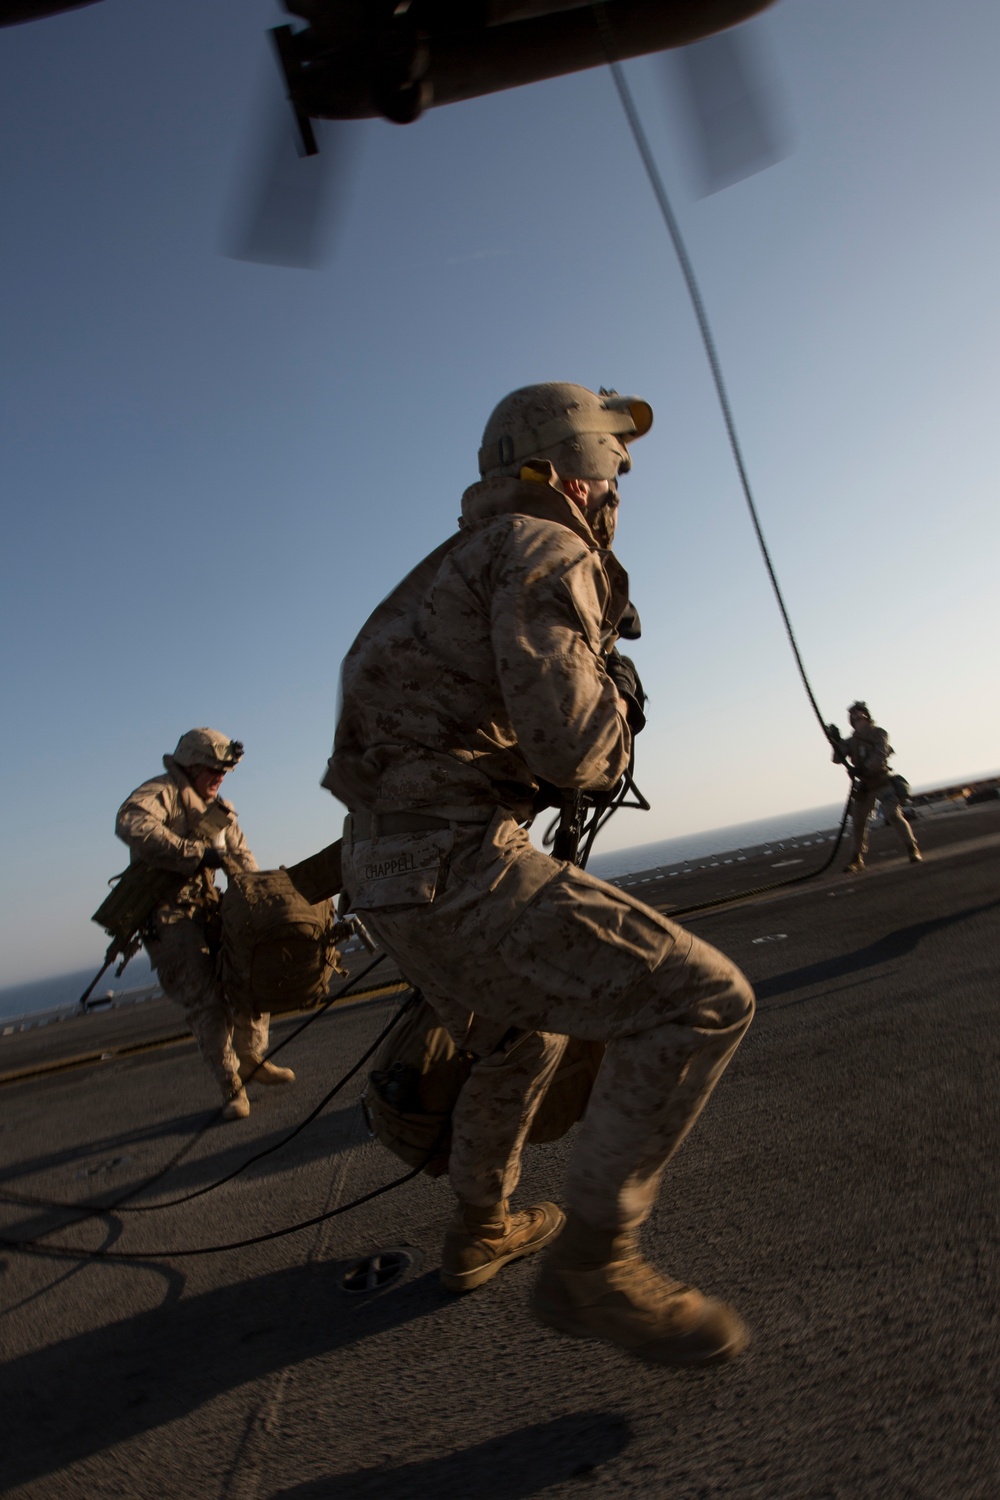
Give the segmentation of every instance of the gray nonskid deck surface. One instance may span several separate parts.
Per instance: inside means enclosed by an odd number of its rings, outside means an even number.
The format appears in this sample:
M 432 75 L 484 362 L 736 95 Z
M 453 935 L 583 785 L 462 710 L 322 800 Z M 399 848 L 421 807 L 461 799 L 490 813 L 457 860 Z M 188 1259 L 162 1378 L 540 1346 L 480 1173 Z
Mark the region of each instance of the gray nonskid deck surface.
M 690 922 L 743 966 L 758 988 L 759 1017 L 693 1134 L 669 1169 L 646 1239 L 650 1255 L 672 1271 L 736 1302 L 754 1328 L 751 1350 L 731 1367 L 691 1374 L 651 1368 L 601 1345 L 565 1340 L 533 1324 L 525 1302 L 535 1270 L 521 1262 L 464 1300 L 441 1291 L 435 1273 L 452 1201 L 445 1182 L 420 1178 L 346 1216 L 248 1250 L 181 1260 L 159 1252 L 232 1240 L 320 1214 L 396 1176 L 403 1167 L 365 1137 L 354 1083 L 288 1146 L 204 1198 L 153 1214 L 110 1214 L 80 1223 L 42 1208 L 4 1204 L 4 1235 L 146 1252 L 143 1263 L 96 1263 L 1 1252 L 0 1327 L 4 1424 L 0 1480 L 10 1496 L 277 1497 L 387 1500 L 594 1496 L 993 1497 L 1000 1487 L 997 1393 L 997 1071 L 998 839 L 984 821 L 976 838 L 934 848 L 920 869 L 887 854 L 869 878 L 829 880 Z M 212 1116 L 212 1085 L 191 1047 L 172 1047 L 8 1086 L 1 1091 L 0 1179 L 6 1191 L 105 1204 L 160 1167 Z M 294 1089 L 253 1088 L 250 1120 L 207 1129 L 172 1173 L 138 1201 L 154 1203 L 212 1182 L 295 1126 L 374 1036 L 397 1002 L 377 1000 L 327 1013 L 284 1053 L 299 1073 Z M 378 1296 L 354 1297 L 339 1288 L 339 1273 L 353 1256 L 409 1245 L 414 1263 L 404 1280 Z M 558 1196 L 569 1142 L 529 1150 L 519 1199 Z

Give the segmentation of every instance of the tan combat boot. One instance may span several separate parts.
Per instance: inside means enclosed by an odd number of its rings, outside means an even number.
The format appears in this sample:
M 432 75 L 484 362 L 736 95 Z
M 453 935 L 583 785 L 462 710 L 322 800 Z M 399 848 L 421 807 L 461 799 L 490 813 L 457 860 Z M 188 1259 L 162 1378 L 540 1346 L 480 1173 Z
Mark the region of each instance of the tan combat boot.
M 440 1279 L 446 1289 L 455 1292 L 470 1291 L 488 1281 L 509 1262 L 541 1250 L 553 1240 L 564 1223 L 564 1214 L 555 1204 L 544 1202 L 517 1214 L 509 1214 L 506 1201 L 488 1208 L 460 1203 L 456 1215 L 445 1234 Z
M 278 1085 L 289 1084 L 295 1081 L 295 1074 L 292 1069 L 276 1065 L 268 1061 L 256 1061 L 251 1059 L 241 1065 L 241 1074 L 243 1074 L 245 1084 L 250 1082 L 267 1085 Z
M 222 1110 L 222 1118 L 226 1121 L 233 1121 L 248 1118 L 250 1111 L 250 1105 L 244 1088 L 240 1086 L 232 1093 Z
M 545 1258 L 530 1304 L 540 1322 L 571 1336 L 605 1340 L 645 1360 L 676 1366 L 696 1366 L 725 1360 L 741 1352 L 749 1340 L 748 1329 L 733 1309 L 659 1273 L 639 1255 L 636 1231 L 604 1231 L 593 1229 L 570 1213 L 564 1229 Z
M 918 863 L 923 862 L 923 857 L 921 852 L 918 847 L 915 845 L 910 848 L 908 855 L 910 863 Z
M 863 857 L 859 856 L 850 861 L 844 868 L 844 873 L 857 874 L 863 873 L 865 866 Z

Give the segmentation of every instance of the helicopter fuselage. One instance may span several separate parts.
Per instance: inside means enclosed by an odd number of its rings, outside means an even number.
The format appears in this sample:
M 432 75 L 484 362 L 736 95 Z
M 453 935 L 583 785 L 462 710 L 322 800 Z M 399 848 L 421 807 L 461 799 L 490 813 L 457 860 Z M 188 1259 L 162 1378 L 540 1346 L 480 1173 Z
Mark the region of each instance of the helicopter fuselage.
M 398 123 L 409 123 L 425 110 L 686 44 L 735 25 L 766 8 L 773 0 L 575 0 L 417 0 L 394 6 L 390 0 L 286 0 L 286 9 L 308 23 L 304 29 L 278 28 L 277 41 L 290 99 L 300 118 L 353 119 L 382 116 Z

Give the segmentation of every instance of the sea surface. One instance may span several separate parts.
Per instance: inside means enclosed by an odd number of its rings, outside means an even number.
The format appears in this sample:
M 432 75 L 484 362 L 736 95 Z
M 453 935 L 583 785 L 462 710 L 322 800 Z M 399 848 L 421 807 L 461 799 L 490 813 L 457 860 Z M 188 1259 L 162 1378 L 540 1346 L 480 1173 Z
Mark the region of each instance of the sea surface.
M 843 814 L 844 803 L 840 803 L 789 813 L 629 847 L 605 854 L 600 853 L 600 834 L 588 864 L 590 872 L 605 879 L 651 870 L 689 860 L 694 862 L 703 857 L 740 851 L 764 844 L 837 829 Z M 616 814 L 616 822 L 641 816 L 624 810 Z
M 840 803 L 628 847 L 608 854 L 600 853 L 600 835 L 588 865 L 589 871 L 603 878 L 612 878 L 713 855 L 837 828 L 844 806 Z M 101 963 L 100 943 L 96 944 L 94 967 L 39 981 L 0 989 L 0 1023 L 73 1004 L 87 987 Z M 144 952 L 134 958 L 119 979 L 110 970 L 94 990 L 94 998 L 137 991 L 150 987 L 154 977 Z M 638 831 L 642 816 L 621 810 L 612 825 L 617 835 L 625 819 L 634 819 Z
M 0 989 L 0 1023 L 20 1017 L 74 1004 L 85 990 L 100 967 L 103 952 L 99 934 L 95 949 L 95 960 L 91 967 L 46 979 Z M 92 999 L 146 989 L 152 985 L 154 978 L 147 956 L 141 951 L 130 963 L 120 978 L 116 978 L 111 968 L 93 991 Z

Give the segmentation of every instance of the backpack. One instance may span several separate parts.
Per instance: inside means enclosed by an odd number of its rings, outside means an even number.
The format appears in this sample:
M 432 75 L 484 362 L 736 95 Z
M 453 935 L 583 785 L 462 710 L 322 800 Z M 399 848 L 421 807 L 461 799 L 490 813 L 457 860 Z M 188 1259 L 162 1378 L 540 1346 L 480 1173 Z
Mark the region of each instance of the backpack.
M 378 1051 L 361 1102 L 370 1133 L 409 1166 L 422 1169 L 433 1178 L 447 1171 L 451 1140 L 451 1116 L 460 1092 L 476 1060 L 474 1054 L 459 1049 L 429 1003 L 422 999 L 411 1005 Z M 543 1144 L 560 1138 L 583 1116 L 605 1049 L 605 1043 L 571 1038 L 535 1116 L 527 1140 Z
M 221 957 L 223 987 L 233 1007 L 259 1015 L 264 1012 L 275 1014 L 314 1007 L 326 998 L 333 973 L 344 974 L 334 940 L 342 934 L 329 899 L 311 905 L 297 889 L 284 868 L 254 872 L 227 870 L 228 886 L 222 899 L 221 922 L 222 926 Z

